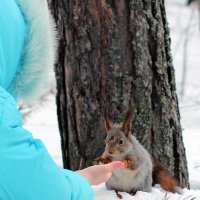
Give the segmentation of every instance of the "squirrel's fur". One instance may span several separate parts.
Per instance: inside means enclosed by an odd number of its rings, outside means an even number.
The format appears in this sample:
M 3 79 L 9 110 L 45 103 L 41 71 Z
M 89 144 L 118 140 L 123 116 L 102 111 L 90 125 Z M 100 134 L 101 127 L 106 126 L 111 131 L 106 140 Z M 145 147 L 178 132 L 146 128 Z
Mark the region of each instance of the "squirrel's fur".
M 107 133 L 106 142 L 105 140 L 106 146 L 103 155 L 95 160 L 96 163 L 110 163 L 108 162 L 119 160 L 125 163 L 126 168 L 122 169 L 114 170 L 112 175 L 110 179 L 106 183 L 106 188 L 114 190 L 119 198 L 123 197 L 117 192 L 120 191 L 126 192 L 134 195 L 138 191 L 151 192 L 152 184 L 160 184 L 163 189 L 174 193 L 178 191 L 178 181 L 170 175 L 169 171 L 160 164 L 152 161 L 148 152 L 131 133 L 131 127 L 134 116 L 134 110 L 130 109 L 121 125 L 112 125 L 109 120 L 107 112 L 105 113 L 104 120 L 104 125 Z
M 152 180 L 152 162 L 149 153 L 145 149 L 131 133 L 131 126 L 133 118 L 134 113 L 130 110 L 127 114 L 121 126 L 119 125 L 112 126 L 108 119 L 107 113 L 104 118 L 104 124 L 107 132 L 106 145 L 105 150 L 101 158 L 96 159 L 97 162 L 105 162 L 100 159 L 105 158 L 107 163 L 109 159 L 110 161 L 121 160 L 126 164 L 126 168 L 122 169 L 114 170 L 112 175 L 110 179 L 106 183 L 106 187 L 109 189 L 115 190 L 117 195 L 121 198 L 121 195 L 118 194 L 118 191 L 122 191 L 127 192 L 131 194 L 135 194 L 138 190 L 146 192 L 151 192 Z
M 176 178 L 173 177 L 170 173 L 168 169 L 159 163 L 154 161 L 153 164 L 153 174 L 152 172 L 153 178 L 153 185 L 158 184 L 162 187 L 161 188 L 167 191 L 174 193 L 179 192 L 177 193 L 181 193 L 181 190 L 178 182 Z

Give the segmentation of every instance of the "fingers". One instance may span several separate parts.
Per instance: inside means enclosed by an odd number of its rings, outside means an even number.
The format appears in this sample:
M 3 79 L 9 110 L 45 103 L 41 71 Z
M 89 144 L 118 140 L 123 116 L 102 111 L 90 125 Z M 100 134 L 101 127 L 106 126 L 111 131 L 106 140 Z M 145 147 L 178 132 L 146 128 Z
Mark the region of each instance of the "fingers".
M 76 171 L 78 173 L 87 179 L 91 185 L 97 185 L 101 183 L 105 182 L 111 177 L 112 173 L 113 170 L 117 169 L 121 169 L 125 167 L 124 163 L 120 161 L 115 161 L 108 164 L 101 165 L 97 165 L 86 168 L 82 170 Z
M 114 161 L 108 164 L 106 164 L 104 165 L 107 170 L 111 172 L 112 171 L 116 169 L 120 169 L 125 168 L 125 164 L 123 162 L 119 161 Z

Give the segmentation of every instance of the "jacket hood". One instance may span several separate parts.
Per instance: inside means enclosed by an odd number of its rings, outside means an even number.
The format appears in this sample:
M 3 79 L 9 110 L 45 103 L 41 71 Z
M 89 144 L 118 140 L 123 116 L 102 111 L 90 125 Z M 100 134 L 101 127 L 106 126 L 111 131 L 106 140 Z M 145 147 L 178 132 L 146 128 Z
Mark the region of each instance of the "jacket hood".
M 21 56 L 21 52 L 23 48 L 24 40 L 24 39 L 26 35 L 26 24 L 20 10 L 16 4 L 15 0 L 1 0 L 0 13 L 0 86 L 7 90 L 8 90 L 18 68 L 18 64 Z
M 47 2 L 46 0 L 10 0 L 16 2 L 18 6 L 24 19 L 26 25 L 24 30 L 25 34 L 21 50 L 19 58 L 17 65 L 16 63 L 17 68 L 13 70 L 14 72 L 12 79 L 8 88 L 4 88 L 16 98 L 24 101 L 26 100 L 30 100 L 38 96 L 43 92 L 49 78 L 50 73 L 52 73 L 55 59 L 56 43 L 56 36 L 55 25 L 53 20 L 49 12 Z M 2 0 L 7 2 L 8 0 Z M 7 76 L 8 73 L 4 74 Z M 10 68 L 7 66 L 8 70 Z M 16 49 L 19 50 L 20 48 Z

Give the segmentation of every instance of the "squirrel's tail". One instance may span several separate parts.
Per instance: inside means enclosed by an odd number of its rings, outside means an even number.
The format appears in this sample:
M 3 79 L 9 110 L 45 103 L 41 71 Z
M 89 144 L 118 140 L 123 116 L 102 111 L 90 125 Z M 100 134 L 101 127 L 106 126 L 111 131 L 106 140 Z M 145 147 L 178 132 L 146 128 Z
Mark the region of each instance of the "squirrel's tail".
M 158 184 L 160 184 L 161 188 L 167 191 L 174 193 L 176 193 L 176 192 L 180 194 L 182 193 L 182 189 L 180 188 L 178 180 L 170 174 L 169 170 L 164 167 L 164 166 L 159 163 L 155 162 L 153 162 L 153 174 L 152 172 L 153 178 L 153 185 Z

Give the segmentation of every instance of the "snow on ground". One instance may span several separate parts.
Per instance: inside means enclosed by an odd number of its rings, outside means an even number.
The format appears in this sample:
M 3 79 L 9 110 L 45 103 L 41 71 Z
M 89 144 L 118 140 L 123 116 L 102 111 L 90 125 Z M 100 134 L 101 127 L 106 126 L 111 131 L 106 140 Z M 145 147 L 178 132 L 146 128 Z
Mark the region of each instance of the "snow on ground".
M 186 153 L 188 162 L 189 173 L 190 179 L 190 184 L 192 189 L 200 189 L 200 84 L 199 80 L 200 68 L 200 22 L 199 13 L 195 5 L 190 7 L 186 6 L 185 1 L 177 0 L 167 0 L 167 12 L 169 23 L 171 29 L 172 47 L 173 61 L 176 72 L 176 77 L 177 87 L 179 99 L 179 103 L 181 115 L 181 120 L 183 131 L 183 137 L 186 149 Z M 186 67 L 186 71 L 185 76 L 183 73 L 185 65 Z M 186 52 L 185 50 L 184 46 L 187 46 Z
M 48 97 L 37 110 L 33 111 L 29 118 L 27 119 L 25 124 L 25 128 L 29 130 L 33 133 L 34 138 L 41 139 L 47 148 L 50 154 L 58 165 L 62 166 L 61 146 L 60 145 L 60 137 L 58 128 L 56 111 L 55 98 L 53 95 L 49 95 Z
M 184 189 L 183 195 L 167 193 L 159 188 L 154 187 L 152 193 L 137 192 L 136 196 L 130 196 L 129 194 L 121 193 L 125 200 L 184 200 L 191 200 L 196 196 L 195 200 L 200 200 L 200 94 L 200 82 L 198 81 L 200 72 L 200 25 L 199 18 L 197 10 L 194 6 L 190 7 L 186 7 L 185 1 L 177 0 L 167 0 L 167 12 L 169 23 L 171 29 L 172 45 L 172 49 L 174 64 L 176 71 L 177 88 L 179 96 L 179 102 L 181 113 L 181 118 L 183 130 L 183 137 L 186 149 L 190 179 L 190 183 L 193 190 L 188 190 Z M 62 166 L 62 160 L 60 144 L 60 140 L 56 116 L 56 108 L 53 94 L 50 95 L 47 101 L 42 103 L 40 109 L 33 112 L 26 122 L 25 127 L 33 132 L 34 137 L 42 139 L 54 160 L 60 166 Z M 95 200 L 113 200 L 118 199 L 113 191 L 107 191 L 104 184 L 100 184 L 102 185 L 93 187 L 94 190 Z M 183 75 L 184 62 L 187 64 L 186 75 Z M 186 45 L 188 46 L 187 51 L 183 50 Z M 189 37 L 187 40 L 187 32 Z M 191 25 L 188 23 L 192 21 Z
M 157 187 L 158 188 L 154 187 L 151 193 L 148 193 L 139 191 L 135 194 L 137 195 L 132 196 L 126 193 L 122 192 L 119 193 L 123 196 L 123 200 L 187 200 L 192 200 L 192 198 L 195 198 L 195 200 L 200 200 L 200 191 L 196 191 L 188 190 L 185 189 L 183 194 L 181 195 L 177 194 L 167 193 L 161 189 Z M 106 184 L 102 184 L 99 186 L 93 187 L 95 192 L 94 195 L 94 199 L 97 200 L 119 200 L 114 191 L 110 191 L 106 190 L 105 185 Z

